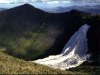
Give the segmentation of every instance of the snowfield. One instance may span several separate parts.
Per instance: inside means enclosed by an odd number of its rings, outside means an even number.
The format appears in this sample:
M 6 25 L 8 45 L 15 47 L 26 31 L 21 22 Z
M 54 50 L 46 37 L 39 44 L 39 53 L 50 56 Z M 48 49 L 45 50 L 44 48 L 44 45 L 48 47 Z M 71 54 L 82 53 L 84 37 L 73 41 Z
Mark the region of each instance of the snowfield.
M 56 55 L 52 55 L 43 59 L 40 59 L 32 61 L 33 62 L 34 62 L 45 65 L 55 68 L 60 68 L 58 69 L 64 70 L 74 67 L 76 67 L 83 63 L 83 62 L 88 60 L 92 55 L 93 54 L 86 54 L 86 53 L 88 50 L 87 40 L 88 40 L 86 37 L 87 32 L 90 27 L 90 26 L 86 24 L 82 26 L 81 26 L 77 32 L 76 31 L 65 46 L 60 54 Z

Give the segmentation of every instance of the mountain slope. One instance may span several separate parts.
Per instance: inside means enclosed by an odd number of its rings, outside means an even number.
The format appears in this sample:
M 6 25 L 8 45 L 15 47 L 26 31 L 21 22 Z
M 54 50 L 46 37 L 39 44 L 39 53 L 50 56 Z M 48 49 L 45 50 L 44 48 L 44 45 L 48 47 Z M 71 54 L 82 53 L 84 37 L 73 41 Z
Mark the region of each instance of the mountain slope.
M 88 44 L 89 52 L 92 52 L 93 54 L 93 56 L 92 57 L 95 62 L 94 61 L 94 65 L 100 65 L 100 41 L 99 37 L 100 39 L 99 33 L 100 35 L 100 14 L 98 15 L 91 15 L 84 19 L 85 20 L 81 23 L 86 23 L 91 26 L 91 27 L 88 32 L 87 35 L 88 40 Z
M 16 58 L 10 56 L 0 52 L 0 74 L 82 74 L 80 72 L 74 72 L 74 73 L 70 71 L 62 71 L 58 69 L 54 69 L 43 65 L 35 64 L 37 63 L 28 62 L 24 60 Z M 84 73 L 83 74 L 87 74 L 85 73 Z
M 57 69 L 54 69 L 47 66 L 36 64 L 38 63 L 28 62 L 27 61 L 20 59 L 16 58 L 0 52 L 0 74 L 99 74 L 99 70 L 100 66 L 90 66 L 84 65 L 86 66 L 80 66 L 75 69 L 76 68 L 72 69 L 70 70 L 72 71 L 65 71 Z
M 13 56 L 16 57 L 26 60 L 34 60 L 39 58 L 43 58 L 48 56 L 50 55 L 59 54 L 62 50 L 65 44 L 67 43 L 70 38 L 74 33 L 76 31 L 80 28 L 83 23 L 80 23 L 80 20 L 87 17 L 88 15 L 92 15 L 91 14 L 79 11 L 73 10 L 72 11 L 59 14 L 48 13 L 34 7 L 28 4 L 26 4 L 24 5 L 10 9 L 3 11 L 0 12 L 0 51 Z M 85 23 L 87 23 L 86 21 Z M 98 25 L 97 26 L 98 28 Z

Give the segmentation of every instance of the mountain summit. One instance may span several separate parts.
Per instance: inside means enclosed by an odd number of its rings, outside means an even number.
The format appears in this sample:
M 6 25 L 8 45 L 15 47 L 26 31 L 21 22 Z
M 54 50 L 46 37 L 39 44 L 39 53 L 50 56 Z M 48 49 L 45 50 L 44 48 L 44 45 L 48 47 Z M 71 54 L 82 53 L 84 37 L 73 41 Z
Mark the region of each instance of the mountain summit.
M 89 29 L 88 40 L 89 38 L 89 43 L 91 43 L 89 34 L 91 34 L 91 35 L 94 34 L 94 37 L 95 37 L 94 31 L 95 33 L 95 29 L 97 30 L 96 33 L 98 32 L 99 17 L 98 16 L 94 16 L 88 17 L 87 16 L 91 15 L 90 13 L 80 12 L 82 11 L 73 10 L 69 12 L 61 13 L 48 13 L 34 7 L 28 4 L 26 4 L 13 8 L 4 11 L 0 11 L 0 46 L 1 50 L 0 51 L 13 56 L 16 57 L 26 60 L 34 60 L 39 58 L 43 58 L 48 56 L 51 55 L 59 54 L 62 50 L 64 46 L 68 41 L 73 34 L 84 24 L 87 24 L 91 26 L 90 31 Z M 96 28 L 94 29 L 93 29 L 92 33 L 91 33 L 91 29 L 94 28 Z M 96 23 L 91 23 L 91 21 L 94 22 Z M 88 47 L 92 48 L 91 46 Z M 98 21 L 95 21 L 96 20 Z

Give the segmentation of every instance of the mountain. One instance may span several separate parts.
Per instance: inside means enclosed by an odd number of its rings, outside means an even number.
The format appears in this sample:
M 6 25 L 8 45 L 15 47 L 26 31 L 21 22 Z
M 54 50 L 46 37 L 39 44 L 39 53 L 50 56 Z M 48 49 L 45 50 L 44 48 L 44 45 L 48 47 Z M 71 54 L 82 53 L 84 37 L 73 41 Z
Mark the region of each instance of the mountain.
M 6 10 L 6 8 L 0 8 L 0 11 Z
M 99 56 L 99 53 L 96 51 L 99 51 L 98 47 L 99 39 L 98 35 L 99 35 L 100 16 L 100 15 L 93 15 L 89 13 L 81 12 L 83 11 L 71 10 L 70 12 L 58 13 L 51 13 L 45 12 L 32 6 L 28 4 L 24 4 L 24 5 L 2 11 L 0 11 L 0 51 L 15 57 L 26 60 L 33 60 L 42 58 L 46 57 L 50 55 L 56 55 L 60 53 L 65 45 L 73 34 L 84 24 L 87 24 L 91 26 L 91 28 L 89 29 L 87 37 L 88 39 L 89 52 L 95 53 L 93 57 L 96 58 Z M 97 62 L 98 58 L 97 60 L 94 60 Z M 95 56 L 96 54 L 96 57 Z
M 69 7 L 59 7 L 52 9 L 41 9 L 43 10 L 50 13 L 59 13 L 71 11 L 72 9 L 82 11 L 89 13 L 94 14 L 96 15 L 100 13 L 100 7 L 99 9 L 100 5 L 90 6 L 89 5 L 83 6 L 74 6 L 76 5 Z
M 95 14 L 95 15 L 100 14 L 100 9 L 87 9 L 89 10 L 84 10 L 84 12 L 86 12 L 90 13 Z

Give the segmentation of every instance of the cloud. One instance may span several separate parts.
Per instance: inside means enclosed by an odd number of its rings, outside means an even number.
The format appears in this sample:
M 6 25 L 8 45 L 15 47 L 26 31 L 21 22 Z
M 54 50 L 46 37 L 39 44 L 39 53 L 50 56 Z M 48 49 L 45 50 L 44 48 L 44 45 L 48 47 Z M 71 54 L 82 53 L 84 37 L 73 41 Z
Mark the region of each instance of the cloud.
M 40 0 L 43 1 L 49 1 L 47 0 Z
M 70 3 L 70 1 L 62 1 L 62 3 Z
M 73 1 L 82 2 L 86 2 L 84 3 L 91 2 L 100 2 L 100 0 L 0 0 L 0 3 L 5 3 L 16 2 L 14 3 L 19 2 L 47 2 L 49 4 L 53 4 L 51 3 L 56 4 L 61 2 L 62 3 L 69 3 Z
M 57 1 L 49 1 L 51 2 L 46 2 L 49 4 L 60 3 Z
M 7 3 L 12 2 L 12 0 L 0 0 L 0 3 Z
M 39 0 L 0 0 L 0 3 L 7 3 L 16 2 L 14 3 L 19 2 L 35 2 Z
M 12 7 L 18 6 L 18 5 L 21 5 L 26 3 L 30 4 L 36 7 L 36 8 L 41 8 L 42 10 L 43 8 L 69 7 L 74 5 L 77 5 L 77 6 L 91 5 L 91 6 L 94 6 L 94 5 L 100 5 L 100 0 L 0 0 L 0 7 L 5 7 L 5 8 L 8 8 L 8 7 L 11 8 L 11 5 Z M 91 1 L 90 3 L 89 1 Z M 99 1 L 97 2 L 97 1 Z M 87 2 L 88 1 L 88 2 Z M 93 1 L 93 2 L 92 2 Z M 5 5 L 4 5 L 5 4 Z

